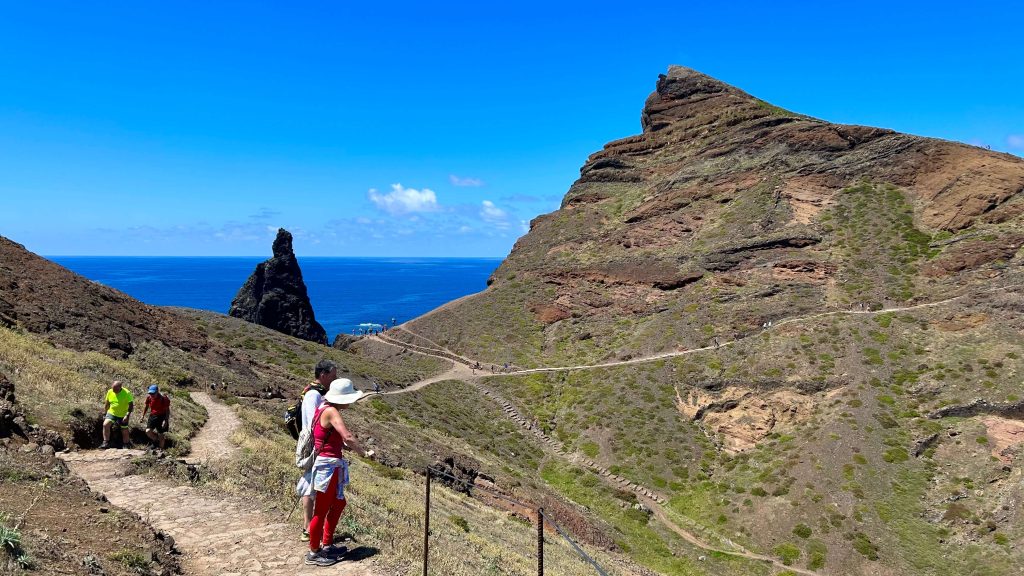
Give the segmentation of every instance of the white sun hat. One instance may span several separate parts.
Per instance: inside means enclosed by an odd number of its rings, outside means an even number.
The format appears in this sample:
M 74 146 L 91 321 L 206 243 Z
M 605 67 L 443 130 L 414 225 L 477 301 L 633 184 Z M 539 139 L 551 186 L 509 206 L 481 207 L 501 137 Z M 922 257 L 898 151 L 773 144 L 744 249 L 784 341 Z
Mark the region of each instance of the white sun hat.
M 333 404 L 347 405 L 355 402 L 362 398 L 366 393 L 355 389 L 351 380 L 347 378 L 340 378 L 331 382 L 329 389 L 324 397 L 324 401 Z

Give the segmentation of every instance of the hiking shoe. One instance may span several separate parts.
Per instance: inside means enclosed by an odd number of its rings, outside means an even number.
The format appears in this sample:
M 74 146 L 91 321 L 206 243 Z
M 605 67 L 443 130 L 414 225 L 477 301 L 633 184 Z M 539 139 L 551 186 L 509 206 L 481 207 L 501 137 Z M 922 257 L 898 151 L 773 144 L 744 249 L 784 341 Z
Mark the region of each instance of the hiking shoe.
M 310 538 L 309 533 L 307 529 L 303 529 L 301 532 L 300 537 L 300 541 L 307 542 L 308 542 Z
M 103 442 L 99 447 L 99 449 L 104 450 L 109 449 L 110 447 L 109 443 L 105 442 Z
M 331 544 L 331 545 L 321 548 L 320 553 L 327 556 L 334 558 L 338 558 L 345 555 L 348 551 L 347 546 L 335 544 Z
M 321 567 L 327 567 L 335 565 L 338 561 L 321 553 L 313 552 L 308 552 L 304 558 L 304 564 Z

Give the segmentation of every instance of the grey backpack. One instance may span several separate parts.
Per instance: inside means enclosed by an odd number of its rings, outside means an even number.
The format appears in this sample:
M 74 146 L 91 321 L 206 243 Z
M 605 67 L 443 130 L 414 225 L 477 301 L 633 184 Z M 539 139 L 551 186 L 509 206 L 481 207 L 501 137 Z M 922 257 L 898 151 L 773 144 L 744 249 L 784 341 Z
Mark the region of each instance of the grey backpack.
M 305 472 L 311 470 L 317 454 L 314 448 L 314 430 L 320 425 L 319 421 L 326 404 L 318 408 L 315 413 L 313 419 L 313 424 L 307 428 L 302 429 L 297 440 L 295 452 L 295 465 Z M 334 428 L 327 431 L 327 437 L 329 437 Z

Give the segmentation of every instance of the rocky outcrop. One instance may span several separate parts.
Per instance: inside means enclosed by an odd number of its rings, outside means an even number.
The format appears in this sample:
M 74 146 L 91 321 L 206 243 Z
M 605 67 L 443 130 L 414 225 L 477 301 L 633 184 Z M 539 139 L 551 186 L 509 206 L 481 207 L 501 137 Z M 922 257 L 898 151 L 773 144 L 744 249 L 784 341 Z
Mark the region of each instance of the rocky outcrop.
M 14 392 L 14 386 L 4 374 L 0 373 L 0 438 L 5 438 L 15 434 L 24 435 L 23 428 L 25 425 L 25 421 L 16 404 L 16 398 Z
M 949 417 L 966 418 L 982 415 L 992 415 L 1012 419 L 1024 420 L 1024 400 L 1013 403 L 1003 403 L 991 402 L 985 399 L 977 399 L 968 404 L 948 406 L 927 415 L 929 419 L 940 419 Z
M 813 402 L 810 397 L 788 390 L 782 390 L 766 394 L 739 387 L 728 387 L 718 392 L 713 392 L 697 388 L 691 389 L 684 395 L 677 390 L 676 406 L 682 416 L 688 420 L 700 423 L 706 431 L 721 439 L 723 449 L 733 453 L 746 451 L 753 448 L 775 430 L 776 426 L 788 426 L 806 419 L 811 412 Z
M 240 289 L 232 303 L 228 315 L 261 325 L 292 336 L 326 345 L 327 337 L 325 329 L 316 321 L 299 266 L 292 247 L 292 234 L 280 228 L 273 244 L 273 257 L 257 265 L 254 272 Z
M 351 346 L 360 340 L 359 337 L 343 333 L 339 333 L 335 338 L 331 347 L 345 351 L 349 350 Z
M 490 340 L 511 343 L 519 354 L 541 365 L 558 360 L 560 344 L 580 334 L 592 335 L 586 346 L 575 347 L 596 361 L 622 353 L 651 354 L 679 346 L 700 347 L 711 342 L 703 327 L 714 326 L 716 334 L 737 335 L 761 325 L 765 317 L 791 316 L 825 308 L 871 303 L 875 308 L 939 298 L 973 278 L 989 278 L 1020 263 L 1024 217 L 1024 158 L 967 145 L 871 127 L 835 124 L 779 108 L 741 90 L 688 68 L 672 67 L 658 80 L 641 113 L 642 133 L 608 143 L 587 159 L 556 212 L 537 217 L 493 276 L 486 291 L 450 304 L 408 324 L 410 329 L 462 353 L 488 354 L 480 345 L 479 326 L 488 326 Z M 636 336 L 612 328 L 629 318 Z M 498 362 L 509 354 L 504 350 L 481 359 Z M 502 323 L 483 315 L 503 315 Z

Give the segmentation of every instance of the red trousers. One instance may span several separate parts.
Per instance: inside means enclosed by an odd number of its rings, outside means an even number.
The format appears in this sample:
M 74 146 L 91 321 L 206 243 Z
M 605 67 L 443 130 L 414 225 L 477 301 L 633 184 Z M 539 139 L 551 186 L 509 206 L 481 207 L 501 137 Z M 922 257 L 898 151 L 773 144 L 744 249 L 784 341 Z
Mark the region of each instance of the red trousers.
M 335 470 L 325 492 L 313 491 L 314 503 L 314 512 L 308 530 L 310 538 L 309 542 L 311 551 L 315 552 L 323 546 L 327 546 L 333 543 L 334 530 L 341 515 L 347 503 L 345 499 L 338 500 L 336 496 L 340 470 Z

